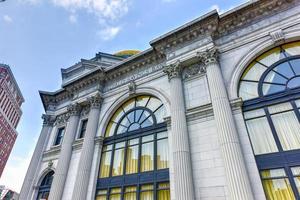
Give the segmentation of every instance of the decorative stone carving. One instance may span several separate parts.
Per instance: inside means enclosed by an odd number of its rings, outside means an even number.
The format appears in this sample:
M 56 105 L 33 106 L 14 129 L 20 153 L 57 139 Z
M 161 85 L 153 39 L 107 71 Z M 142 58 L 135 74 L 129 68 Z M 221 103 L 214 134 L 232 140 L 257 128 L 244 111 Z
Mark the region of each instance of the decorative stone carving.
M 177 60 L 177 62 L 173 64 L 165 66 L 163 70 L 163 72 L 167 74 L 169 79 L 169 80 L 173 78 L 178 77 L 181 75 L 182 70 L 182 66 L 180 60 Z
M 131 81 L 128 86 L 129 94 L 130 95 L 132 95 L 136 93 L 136 85 L 134 81 Z
M 51 159 L 48 163 L 48 168 L 51 168 L 53 165 L 53 161 Z
M 85 105 L 87 106 L 82 107 L 81 113 L 80 114 L 81 118 L 88 116 L 90 109 L 90 105 Z
M 68 121 L 69 117 L 69 114 L 67 113 L 63 113 L 65 114 L 62 114 L 56 117 L 56 119 L 54 125 L 59 125 L 64 124 Z
M 214 64 L 212 63 L 217 63 L 218 61 L 218 56 L 217 49 L 215 48 L 210 48 L 212 49 L 208 49 L 202 52 L 197 52 L 197 55 L 200 60 L 200 62 L 201 62 L 205 65 Z
M 205 66 L 204 66 L 200 64 L 196 64 L 192 65 L 188 67 L 186 67 L 183 71 L 183 79 L 187 79 L 197 75 L 200 74 L 205 74 L 206 72 Z
M 285 39 L 284 33 L 283 33 L 282 29 L 280 29 L 269 33 L 270 36 L 274 43 L 275 44 L 280 44 L 284 43 Z
M 102 102 L 102 98 L 101 98 L 100 94 L 96 94 L 96 95 L 89 98 L 88 100 L 91 108 L 95 108 L 95 107 L 99 108 L 100 107 Z
M 70 116 L 75 115 L 79 115 L 81 110 L 81 106 L 77 103 L 69 105 L 68 105 L 67 109 Z
M 55 121 L 55 117 L 51 115 L 43 114 L 42 117 L 43 121 L 43 125 L 50 126 L 52 126 L 53 125 Z

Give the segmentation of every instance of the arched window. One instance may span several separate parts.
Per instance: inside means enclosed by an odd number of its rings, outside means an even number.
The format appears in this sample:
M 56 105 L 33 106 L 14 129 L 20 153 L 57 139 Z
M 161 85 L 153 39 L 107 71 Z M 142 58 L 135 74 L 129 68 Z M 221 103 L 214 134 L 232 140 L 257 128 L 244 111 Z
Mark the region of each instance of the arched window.
M 241 78 L 239 88 L 239 96 L 244 100 L 243 107 L 244 117 L 249 136 L 261 177 L 266 196 L 268 200 L 287 200 L 285 199 L 293 200 L 300 199 L 300 111 L 300 42 L 293 42 L 276 47 L 264 53 L 253 61 L 245 70 Z
M 51 171 L 46 174 L 41 183 L 39 187 L 38 196 L 37 195 L 37 200 L 47 200 L 49 195 L 52 182 L 54 173 L 55 172 L 51 170 Z
M 97 200 L 133 200 L 137 199 L 144 200 L 170 200 L 169 181 L 169 166 L 168 137 L 166 125 L 163 119 L 165 116 L 165 108 L 162 102 L 154 96 L 142 95 L 131 99 L 124 103 L 115 113 L 110 120 L 106 129 L 105 136 L 103 143 L 96 197 Z

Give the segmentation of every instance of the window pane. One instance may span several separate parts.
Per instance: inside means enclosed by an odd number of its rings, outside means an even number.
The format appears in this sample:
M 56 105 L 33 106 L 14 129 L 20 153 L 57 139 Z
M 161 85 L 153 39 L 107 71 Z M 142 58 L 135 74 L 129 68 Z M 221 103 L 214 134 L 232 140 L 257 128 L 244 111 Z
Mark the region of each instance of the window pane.
M 264 82 L 274 83 L 283 84 L 285 85 L 288 80 L 282 76 L 278 74 L 273 71 L 269 71 L 271 72 L 268 72 L 267 76 L 265 77 Z
M 299 193 L 300 195 L 300 167 L 292 167 L 291 169 L 293 174 L 295 183 Z
M 124 149 L 119 149 L 114 151 L 114 158 L 112 172 L 112 176 L 118 176 L 123 175 L 123 171 L 124 157 Z
M 166 138 L 168 137 L 168 133 L 166 132 L 160 132 L 162 133 L 157 133 L 157 139 Z
M 240 78 L 243 80 L 250 80 L 259 81 L 260 78 L 263 73 L 267 68 L 256 62 L 254 62 L 250 64 L 248 68 L 247 68 L 243 74 L 244 75 Z
M 292 110 L 292 105 L 288 102 L 284 103 L 278 104 L 277 105 L 269 106 L 268 109 L 271 115 L 272 114 L 277 113 L 285 111 Z
M 242 81 L 240 82 L 239 97 L 241 97 L 245 102 L 245 100 L 252 99 L 258 97 L 258 92 L 257 87 L 258 89 L 258 83 L 254 82 L 250 82 Z
M 103 152 L 102 155 L 101 159 L 100 174 L 100 178 L 109 177 L 109 174 L 111 162 L 111 153 L 112 155 L 111 151 L 107 152 Z
M 153 111 L 155 111 L 158 107 L 162 105 L 161 101 L 159 99 L 152 97 L 151 98 L 147 106 L 147 108 L 148 108 Z
M 300 42 L 295 42 L 291 43 L 283 45 L 283 47 L 288 54 L 292 56 L 293 55 L 299 55 L 300 53 Z
M 281 59 L 281 58 L 285 58 L 284 57 L 281 52 L 280 48 L 278 47 L 279 48 L 275 48 L 265 53 L 259 57 L 257 58 L 257 62 L 258 61 L 263 64 L 269 67 L 270 66 Z
M 121 194 L 111 194 L 109 200 L 121 200 Z
M 291 64 L 297 76 L 298 75 L 300 74 L 300 59 L 294 59 L 289 61 Z
M 142 137 L 142 142 L 152 141 L 154 139 L 154 135 L 150 135 Z
M 295 200 L 292 189 L 289 182 L 287 178 L 282 178 L 284 179 L 279 179 L 263 180 L 263 186 L 268 200 Z
M 294 74 L 288 62 L 283 62 L 283 63 L 274 68 L 273 70 L 283 75 L 287 78 L 289 79 L 290 78 L 294 76 Z
M 169 189 L 165 189 L 163 190 L 159 190 L 158 193 L 158 200 L 170 200 L 170 190 Z
M 300 176 L 300 167 L 292 167 L 291 169 L 294 176 Z
M 126 169 L 126 174 L 128 174 L 137 173 L 138 171 L 138 150 L 139 146 L 135 145 L 137 146 L 131 146 L 127 148 L 127 152 Z
M 106 200 L 106 196 L 102 195 L 100 195 L 96 197 L 96 200 Z
M 123 106 L 122 106 L 125 112 L 129 111 L 130 109 L 134 108 L 135 104 L 135 100 L 133 97 L 132 99 L 123 104 Z
M 282 146 L 284 150 L 300 149 L 300 126 L 298 121 L 293 111 L 272 115 L 271 117 L 273 121 L 276 131 Z
M 149 96 L 139 96 L 138 98 L 137 96 L 136 106 L 139 107 L 145 107 L 148 100 L 149 100 Z M 151 98 L 153 98 L 152 96 Z
M 285 86 L 272 84 L 264 83 L 262 87 L 263 93 L 265 95 L 267 95 L 282 91 L 286 90 L 285 89 Z
M 113 121 L 117 123 L 118 123 L 118 122 L 123 115 L 124 113 L 122 108 L 119 108 L 113 116 L 111 120 L 112 121 Z
M 125 189 L 124 200 L 134 200 L 138 199 L 136 197 L 136 187 L 132 186 L 134 187 L 126 187 Z
M 246 124 L 248 129 L 249 135 L 253 148 L 254 152 L 256 155 L 274 152 L 277 152 L 278 150 L 269 125 L 268 121 L 267 121 L 266 117 L 261 117 L 263 118 L 259 118 L 246 121 Z
M 154 169 L 154 161 L 153 163 L 154 157 L 154 151 L 153 142 L 151 142 L 142 145 L 141 162 L 141 172 L 150 171 Z
M 284 169 L 274 169 L 270 170 L 267 170 L 261 171 L 261 174 L 262 178 L 275 178 L 286 177 L 286 173 L 285 173 Z
M 157 141 L 157 169 L 164 169 L 169 168 L 169 154 L 168 139 L 165 139 Z
M 106 200 L 106 198 L 107 190 L 101 190 L 97 192 L 97 195 L 96 200 Z
M 258 117 L 266 115 L 265 114 L 265 113 L 264 109 L 255 109 L 257 110 L 248 111 L 244 113 L 244 118 L 247 119 Z
M 108 126 L 106 130 L 105 137 L 108 137 L 113 136 L 115 130 L 116 124 L 117 123 L 111 122 L 108 124 Z
M 161 123 L 164 122 L 164 118 L 166 115 L 166 110 L 164 106 L 163 106 L 159 108 L 154 114 L 156 118 L 157 123 Z
M 140 200 L 154 200 L 154 198 L 153 191 L 144 191 L 146 192 L 141 192 L 140 195 Z

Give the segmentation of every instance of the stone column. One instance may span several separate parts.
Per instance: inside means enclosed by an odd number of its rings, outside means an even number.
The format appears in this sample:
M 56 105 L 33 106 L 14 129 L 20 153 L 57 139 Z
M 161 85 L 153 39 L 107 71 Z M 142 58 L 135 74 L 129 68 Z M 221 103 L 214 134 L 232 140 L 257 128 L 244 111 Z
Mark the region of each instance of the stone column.
M 55 118 L 54 116 L 43 114 L 45 115 L 42 115 L 43 122 L 43 126 L 38 140 L 34 151 L 24 180 L 20 193 L 19 199 L 22 200 L 27 200 L 32 195 L 33 187 L 34 176 L 36 172 L 38 169 L 39 164 L 41 161 L 43 152 L 45 151 L 46 142 L 48 137 L 47 137 L 51 132 Z
M 74 141 L 76 133 L 79 120 L 80 108 L 81 107 L 77 104 L 73 104 L 69 106 L 68 107 L 68 111 L 70 115 L 69 121 L 67 124 L 66 130 L 64 135 L 60 153 L 53 180 L 52 185 L 50 191 L 49 200 L 58 200 L 62 199 L 62 197 L 69 167 L 70 160 L 72 155 L 72 145 Z
M 220 67 L 218 61 L 216 48 L 211 49 L 204 52 L 197 53 L 201 61 L 206 67 L 206 72 L 209 86 L 214 116 L 218 133 L 218 138 L 224 162 L 227 184 L 229 191 L 230 200 L 254 200 L 249 179 L 243 157 L 238 134 L 232 112 L 230 103 L 227 94 L 225 85 Z
M 195 198 L 193 181 L 190 150 L 189 147 L 189 139 L 186 119 L 184 98 L 182 81 L 181 74 L 182 68 L 179 61 L 175 64 L 171 65 L 165 67 L 164 72 L 168 74 L 170 85 L 170 89 L 171 97 L 170 95 L 171 105 L 171 130 L 172 138 L 171 142 L 173 159 L 174 172 L 175 200 L 194 200 Z
M 100 112 L 101 100 L 100 94 L 95 96 L 90 98 L 89 100 L 90 106 L 90 110 L 88 118 L 88 122 L 81 153 L 79 165 L 76 178 L 74 190 L 73 191 L 72 200 L 81 200 L 86 199 L 90 177 L 90 175 L 92 164 L 93 159 L 95 142 L 94 141 L 96 134 L 98 126 Z

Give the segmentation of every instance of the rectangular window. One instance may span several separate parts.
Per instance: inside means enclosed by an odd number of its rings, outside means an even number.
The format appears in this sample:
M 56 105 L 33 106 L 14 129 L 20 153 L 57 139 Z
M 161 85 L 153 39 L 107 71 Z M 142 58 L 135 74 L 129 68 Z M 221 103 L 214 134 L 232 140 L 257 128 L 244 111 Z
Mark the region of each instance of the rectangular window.
M 104 178 L 109 177 L 111 163 L 112 149 L 112 145 L 107 145 L 103 147 L 103 152 L 101 158 L 100 174 L 100 178 Z
M 153 185 L 151 184 L 147 184 L 149 185 L 145 185 L 141 186 L 140 199 L 141 200 L 154 200 Z
M 81 139 L 79 138 L 84 138 L 87 126 L 87 124 L 88 120 L 86 119 L 87 120 L 83 120 L 81 124 L 81 129 L 80 130 L 79 137 L 77 138 Z
M 137 173 L 138 171 L 138 165 L 139 149 L 138 142 L 139 144 L 139 139 L 133 139 L 128 142 L 127 152 L 126 167 L 126 174 L 130 174 Z
M 57 132 L 57 133 L 54 145 L 57 146 L 55 145 L 60 145 L 62 142 L 65 130 L 64 126 L 63 128 L 59 128 Z
M 294 112 L 290 103 L 281 103 L 283 104 L 279 104 L 272 106 L 268 107 L 269 111 L 271 115 L 271 118 L 275 128 L 283 150 L 288 150 L 299 149 L 300 147 L 300 125 L 298 120 Z
M 257 110 L 249 111 L 244 113 L 245 118 L 249 136 L 251 141 L 254 152 L 257 155 L 275 152 L 279 152 L 278 151 L 272 132 L 267 119 L 263 110 L 264 109 L 259 109 Z
M 136 194 L 137 190 L 137 187 L 135 186 L 129 186 L 131 187 L 126 187 L 124 193 L 124 200 L 136 200 L 137 198 L 137 192 Z
M 112 189 L 111 190 L 109 200 L 121 200 L 121 188 L 114 188 Z
M 124 158 L 125 152 L 125 142 L 119 142 L 121 143 L 116 143 L 115 146 L 114 155 L 112 171 L 112 176 L 118 176 L 123 175 Z
M 107 190 L 99 190 L 97 193 L 96 200 L 106 200 L 107 192 Z
M 169 183 L 159 183 L 158 185 L 157 200 L 170 200 L 170 191 L 169 187 L 170 189 Z
M 149 135 L 151 136 L 146 136 L 142 138 L 142 142 L 147 142 L 147 143 L 142 144 L 141 157 L 141 170 L 139 171 L 143 172 L 148 171 L 152 171 L 154 168 L 154 142 L 148 142 L 149 141 L 153 140 L 153 135 Z
M 295 200 L 295 198 L 289 181 L 284 170 L 285 169 L 273 169 L 271 170 L 267 170 L 261 171 L 262 182 L 267 199 L 268 200 Z
M 157 169 L 164 169 L 169 168 L 169 152 L 168 139 L 166 138 L 157 141 Z
M 291 168 L 293 176 L 294 176 L 294 180 L 297 188 L 298 190 L 299 195 L 300 193 L 300 166 L 296 167 L 293 167 Z

